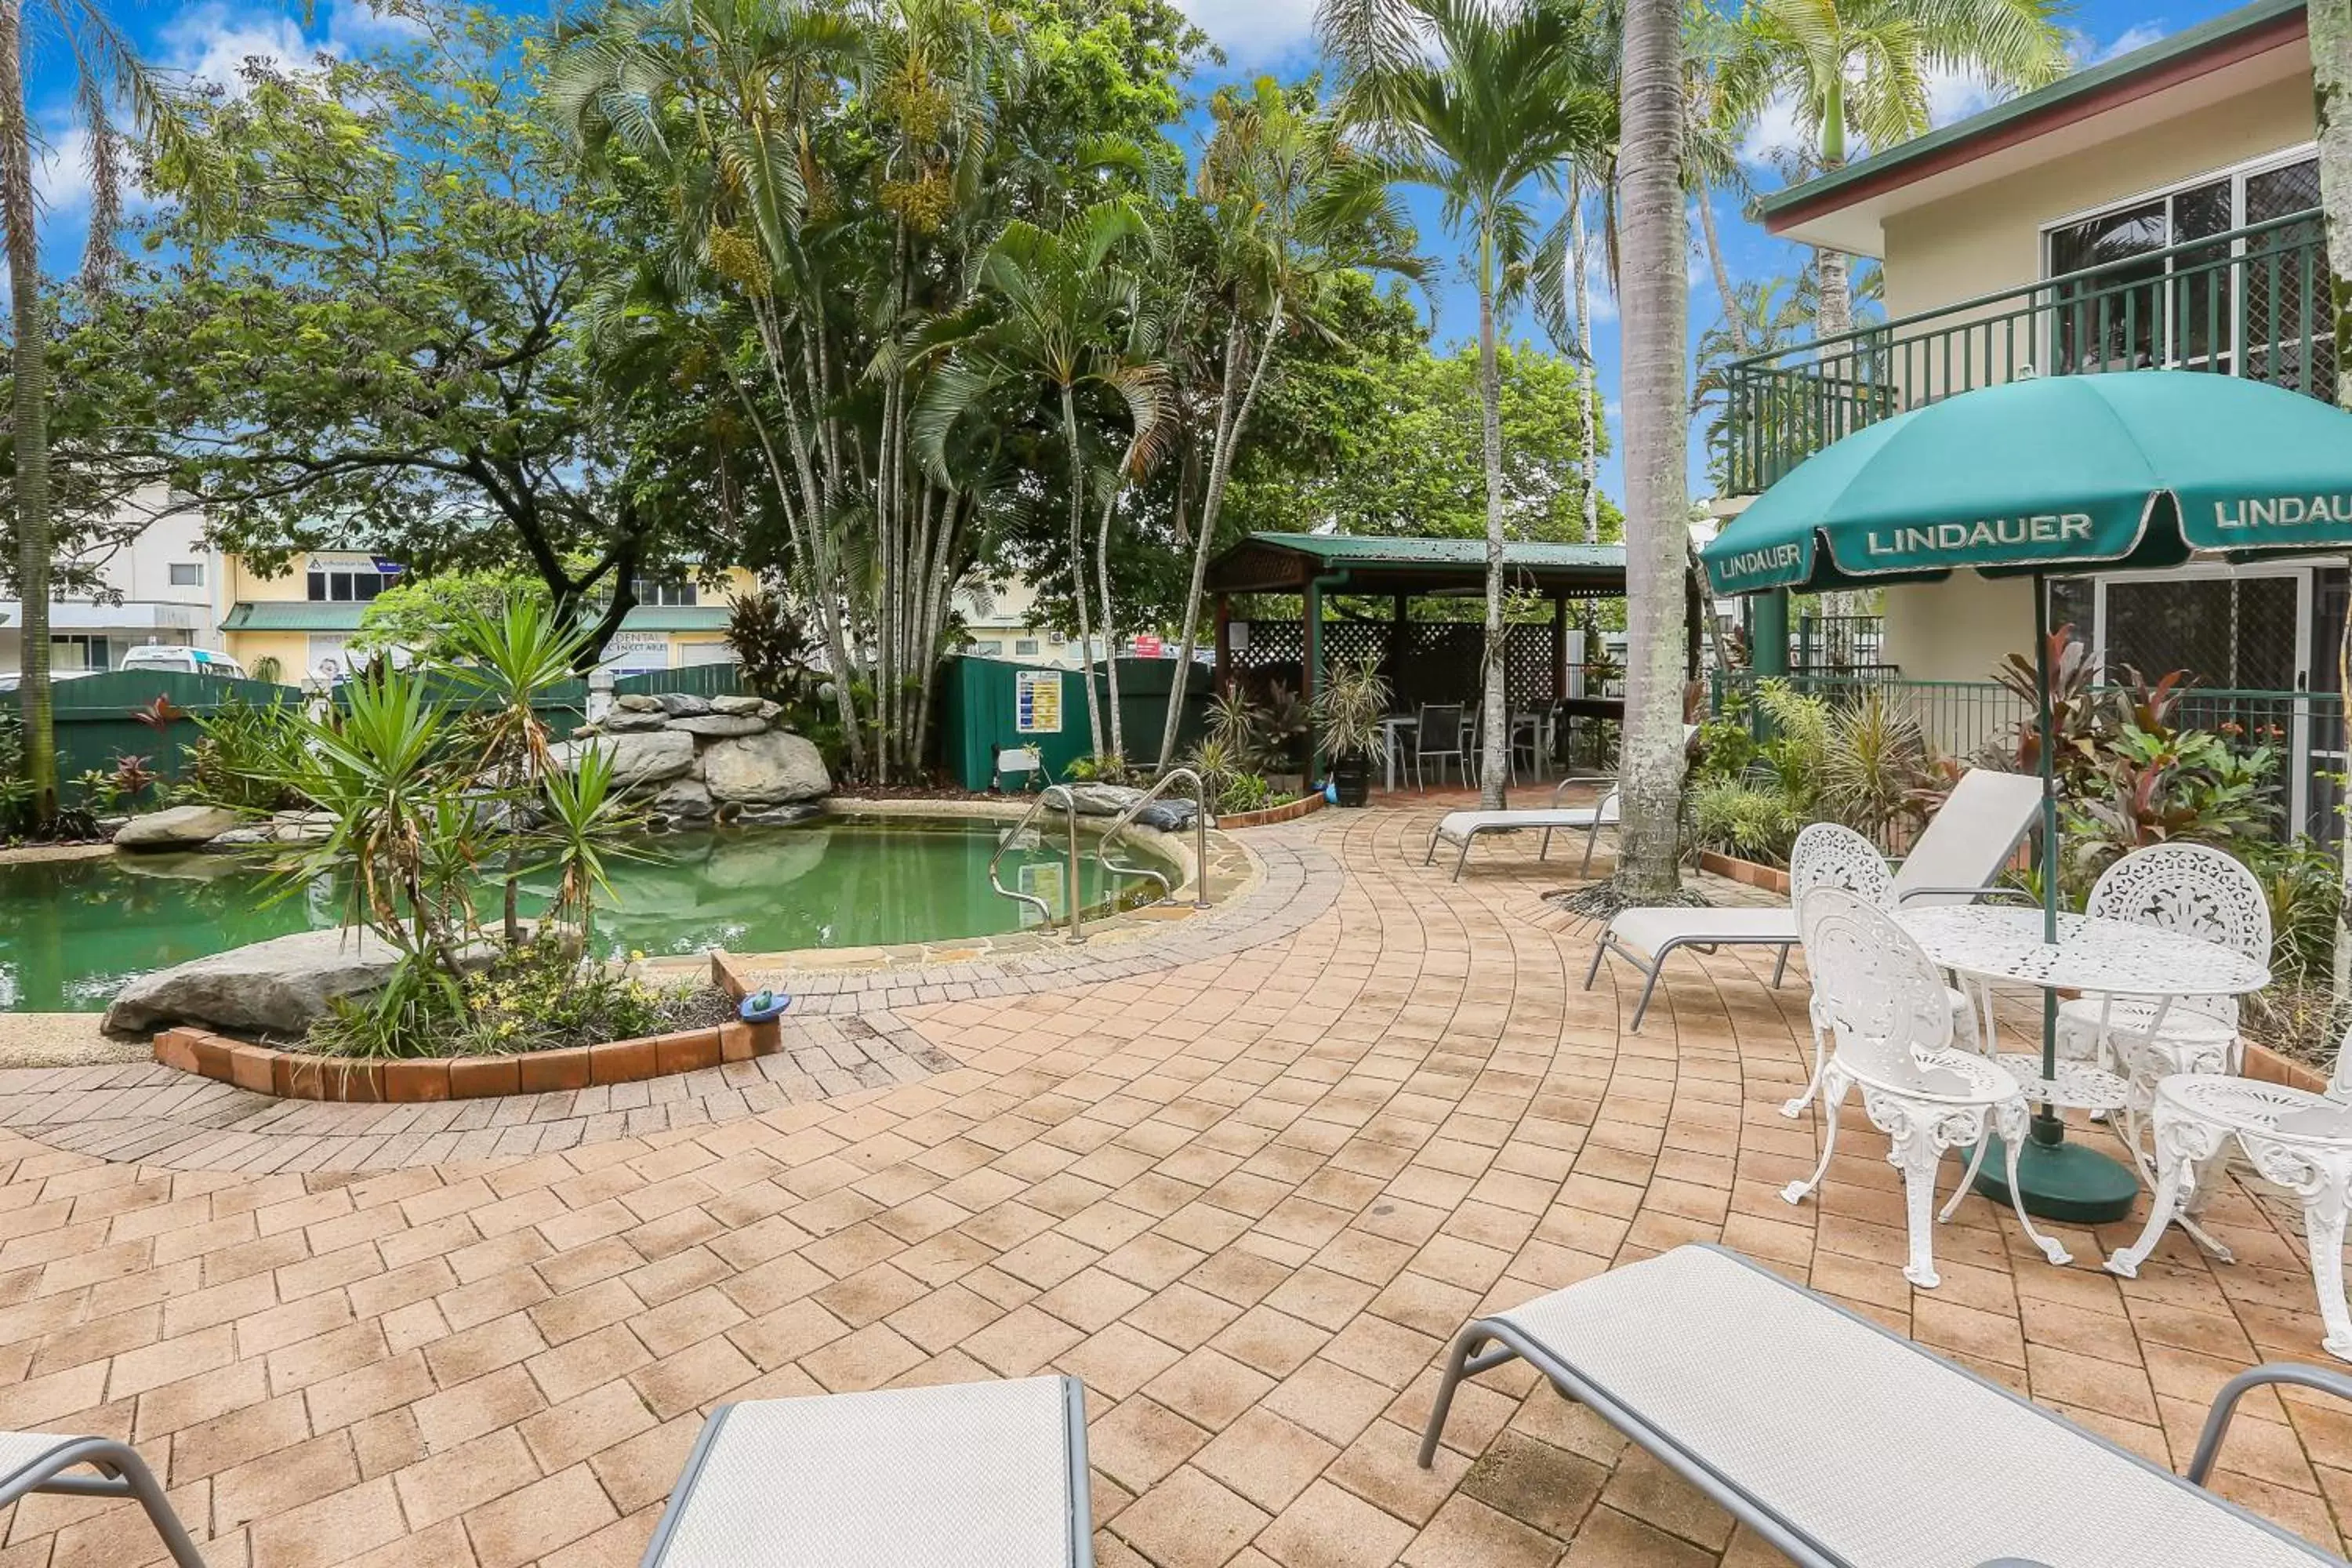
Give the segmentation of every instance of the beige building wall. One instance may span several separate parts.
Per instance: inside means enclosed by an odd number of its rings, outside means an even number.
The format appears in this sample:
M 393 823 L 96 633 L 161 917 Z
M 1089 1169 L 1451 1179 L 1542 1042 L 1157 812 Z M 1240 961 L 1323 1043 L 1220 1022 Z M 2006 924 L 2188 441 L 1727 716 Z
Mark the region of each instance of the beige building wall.
M 2314 108 L 2305 84 L 2278 84 L 2171 118 L 2129 138 L 2057 158 L 1990 185 L 1885 219 L 1885 314 L 1892 321 L 2039 280 L 2043 275 L 2042 232 L 2053 222 L 2301 147 L 2315 136 Z M 1980 681 L 2011 651 L 2031 651 L 2032 600 L 2025 580 L 1989 580 L 1963 573 L 1942 584 L 1891 587 L 1885 592 L 1885 656 L 1913 679 Z M 1965 373 L 1972 382 L 1986 381 L 1989 353 L 1999 380 L 2007 336 L 1986 331 L 1976 338 Z M 2016 338 L 2021 363 L 2034 364 L 2046 351 L 2021 327 Z M 1940 354 L 1914 361 L 1915 374 L 1940 375 Z M 1954 378 L 1965 374 L 1955 350 Z
M 2315 134 L 2313 100 L 2306 82 L 2273 86 L 2171 118 L 2121 140 L 2059 157 L 1990 185 L 1885 219 L 1885 315 L 1895 319 L 2037 280 L 2042 276 L 2042 231 L 2050 223 L 2309 143 Z

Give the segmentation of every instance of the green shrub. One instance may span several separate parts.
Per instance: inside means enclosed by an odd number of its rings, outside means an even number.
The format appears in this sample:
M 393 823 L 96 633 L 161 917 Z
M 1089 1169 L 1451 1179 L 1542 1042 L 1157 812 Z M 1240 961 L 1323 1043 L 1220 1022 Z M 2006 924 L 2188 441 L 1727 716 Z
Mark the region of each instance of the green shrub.
M 1766 864 L 1783 865 L 1796 837 L 1805 822 L 1776 784 L 1729 780 L 1706 782 L 1689 793 L 1688 802 L 1694 847 Z

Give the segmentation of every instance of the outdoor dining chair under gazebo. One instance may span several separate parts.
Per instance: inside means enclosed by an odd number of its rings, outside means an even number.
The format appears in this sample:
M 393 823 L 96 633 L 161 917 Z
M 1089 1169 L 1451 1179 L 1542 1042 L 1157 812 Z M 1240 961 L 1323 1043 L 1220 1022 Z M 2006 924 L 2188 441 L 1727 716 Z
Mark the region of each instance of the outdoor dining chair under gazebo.
M 1730 522 L 1702 553 L 1712 585 L 1720 595 L 1843 588 L 1941 579 L 1963 568 L 1992 576 L 2170 567 L 2196 558 L 2226 561 L 2352 551 L 2352 416 L 2300 394 L 2233 376 L 2187 371 L 2136 371 L 2025 380 L 1969 392 L 1881 421 L 1832 445 L 1794 468 Z M 2065 1142 L 2063 1120 L 2045 1105 L 2021 1164 L 2021 1195 L 2037 1215 L 2095 1223 L 2122 1217 L 2137 1194 L 2137 1177 L 2104 1153 Z M 2042 850 L 2043 943 L 2058 944 L 2058 804 L 2050 748 L 2042 747 Z M 2050 725 L 2048 588 L 2036 581 L 2034 640 L 2042 695 L 2038 723 L 2045 735 Z M 2055 993 L 2044 991 L 2043 1076 L 2055 1077 Z

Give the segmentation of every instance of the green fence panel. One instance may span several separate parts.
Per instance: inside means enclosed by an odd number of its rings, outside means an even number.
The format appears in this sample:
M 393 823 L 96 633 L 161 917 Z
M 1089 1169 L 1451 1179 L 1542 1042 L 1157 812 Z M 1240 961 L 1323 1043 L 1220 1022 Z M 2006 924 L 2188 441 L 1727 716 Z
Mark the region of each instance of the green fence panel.
M 260 681 L 164 670 L 115 671 L 59 682 L 53 687 L 53 709 L 61 777 L 70 781 L 89 771 L 113 772 L 120 758 L 135 755 L 167 780 L 177 781 L 184 771 L 184 751 L 200 738 L 192 716 L 211 713 L 231 700 L 256 706 L 301 700 L 298 688 Z M 151 708 L 160 697 L 179 715 L 158 728 L 133 718 L 134 711 Z
M 1034 744 L 1051 780 L 1066 778 L 1069 764 L 1092 752 L 1082 671 L 976 657 L 949 658 L 941 680 L 940 763 L 960 786 L 977 791 L 989 788 L 998 750 Z M 1171 660 L 1131 658 L 1119 660 L 1121 722 L 1129 757 L 1150 762 L 1157 757 L 1174 668 Z M 1184 714 L 1179 731 L 1179 755 L 1195 743 L 1203 728 L 1211 672 L 1197 666 L 1188 683 Z M 1098 668 L 1091 676 L 1106 701 L 1108 684 Z
M 740 665 L 731 662 L 693 665 L 636 672 L 615 679 L 615 694 L 646 694 L 677 693 L 706 697 L 749 694 L 749 688 L 744 684 Z

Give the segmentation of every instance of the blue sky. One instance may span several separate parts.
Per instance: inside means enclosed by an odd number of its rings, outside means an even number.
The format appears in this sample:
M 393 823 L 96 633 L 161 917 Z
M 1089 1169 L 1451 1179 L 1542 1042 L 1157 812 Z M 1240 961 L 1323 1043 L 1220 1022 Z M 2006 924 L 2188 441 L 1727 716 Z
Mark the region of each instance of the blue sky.
M 398 24 L 377 16 L 366 0 L 318 0 L 307 15 L 299 4 L 272 5 L 264 0 L 148 0 L 113 5 L 114 16 L 152 61 L 192 75 L 226 81 L 243 59 L 256 55 L 299 60 L 317 52 L 357 53 L 397 30 Z M 1224 48 L 1228 63 L 1193 84 L 1202 96 L 1221 79 L 1299 75 L 1317 64 L 1310 26 L 1315 0 L 1175 0 Z M 41 185 L 50 208 L 52 262 L 62 270 L 75 266 L 87 195 L 60 47 L 52 44 L 30 72 L 37 113 L 48 129 L 49 154 Z M 2229 0 L 2165 0 L 2154 10 L 2146 0 L 2077 0 L 2071 17 L 2078 60 L 2090 64 L 2232 9 Z M 1464 279 L 1431 197 L 1415 192 L 1407 197 L 1423 229 L 1423 251 L 1438 263 L 1426 291 L 1440 343 L 1457 342 L 1475 331 L 1475 299 Z M 1793 274 L 1801 262 L 1801 247 L 1773 238 L 1742 217 L 1738 197 L 1717 195 L 1716 216 L 1735 280 Z M 1595 355 L 1614 434 L 1619 373 L 1617 321 L 1604 289 L 1594 308 Z M 1959 78 L 1936 81 L 1932 95 L 1938 123 L 1964 117 L 1991 101 L 1979 85 Z M 1748 148 L 1750 177 L 1763 189 L 1779 183 L 1768 162 L 1772 144 L 1789 136 L 1790 127 L 1769 115 Z M 1693 336 L 1720 314 L 1712 279 L 1695 247 L 1690 266 Z M 1604 468 L 1603 485 L 1613 496 L 1621 487 L 1613 460 Z M 1694 481 L 1701 483 L 1702 461 L 1694 441 Z

